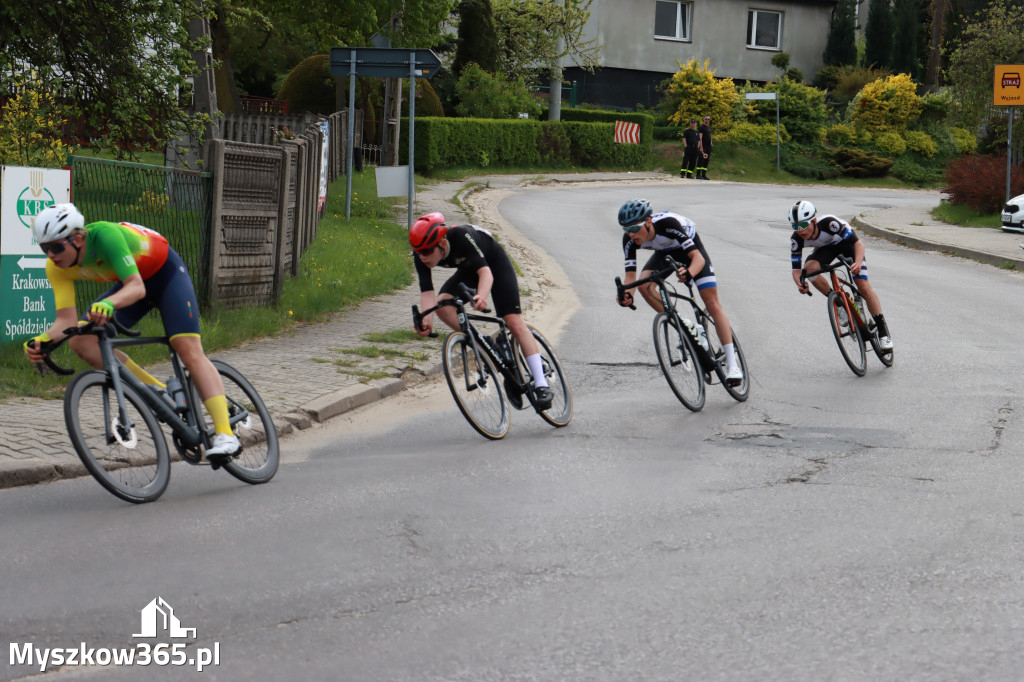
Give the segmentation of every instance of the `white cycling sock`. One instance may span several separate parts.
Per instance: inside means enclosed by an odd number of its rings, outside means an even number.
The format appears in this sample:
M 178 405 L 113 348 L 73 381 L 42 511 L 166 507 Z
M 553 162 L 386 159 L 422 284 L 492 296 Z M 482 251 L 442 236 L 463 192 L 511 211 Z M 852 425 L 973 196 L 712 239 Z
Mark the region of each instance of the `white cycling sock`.
M 730 343 L 722 346 L 725 354 L 727 371 L 735 367 L 736 367 L 736 362 L 734 348 L 734 344 Z
M 542 361 L 540 353 L 536 353 L 525 358 L 534 380 L 535 387 L 547 387 L 548 383 L 544 374 Z

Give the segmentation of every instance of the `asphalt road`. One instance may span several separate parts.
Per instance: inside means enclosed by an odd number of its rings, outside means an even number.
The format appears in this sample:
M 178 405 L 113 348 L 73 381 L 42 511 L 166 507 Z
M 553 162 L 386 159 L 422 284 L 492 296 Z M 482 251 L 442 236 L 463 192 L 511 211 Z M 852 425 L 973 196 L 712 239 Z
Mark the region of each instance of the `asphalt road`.
M 279 476 L 268 486 L 249 488 L 220 473 L 177 467 L 167 493 L 155 504 L 133 507 L 120 503 L 88 478 L 7 491 L 0 498 L 0 641 L 47 647 L 129 648 L 139 643 L 140 610 L 159 595 L 197 635 L 185 639 L 184 659 L 219 645 L 220 663 L 199 674 L 184 667 L 62 668 L 56 677 L 219 679 L 456 680 L 1017 680 L 1024 660 L 1020 404 L 1024 381 L 1016 365 L 1024 279 L 1016 273 L 868 239 L 868 264 L 896 342 L 896 364 L 888 370 L 870 355 L 867 377 L 856 378 L 841 359 L 829 328 L 823 296 L 799 296 L 790 278 L 786 208 L 801 196 L 838 215 L 922 200 L 921 194 L 862 190 L 808 189 L 693 183 L 523 192 L 501 202 L 501 213 L 558 261 L 582 301 L 557 342 L 574 385 L 577 412 L 570 426 L 556 431 L 531 414 L 519 412 L 505 441 L 485 442 L 461 419 L 443 385 L 426 386 L 290 439 Z M 634 194 L 693 218 L 715 264 L 724 304 L 743 343 L 752 377 L 751 398 L 742 405 L 712 386 L 703 412 L 694 415 L 676 401 L 657 368 L 650 337 L 651 311 L 615 307 L 612 280 L 622 268 L 615 209 Z M 40 667 L 0 666 L 1 679 L 27 677 Z

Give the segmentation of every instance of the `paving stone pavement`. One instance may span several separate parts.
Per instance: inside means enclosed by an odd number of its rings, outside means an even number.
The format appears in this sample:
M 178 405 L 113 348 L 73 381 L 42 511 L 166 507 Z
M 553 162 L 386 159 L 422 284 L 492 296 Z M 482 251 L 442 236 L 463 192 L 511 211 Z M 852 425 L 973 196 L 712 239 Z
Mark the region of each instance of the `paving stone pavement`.
M 390 346 L 365 340 L 366 332 L 411 328 L 411 305 L 420 300 L 416 282 L 401 291 L 367 300 L 359 306 L 337 314 L 325 323 L 300 325 L 278 337 L 255 341 L 242 347 L 211 354 L 239 369 L 258 389 L 274 418 L 282 436 L 396 393 L 412 381 L 439 374 L 439 340 L 413 344 L 390 344 L 394 349 L 416 357 L 392 356 L 373 358 L 343 352 L 363 346 Z M 87 474 L 70 443 L 64 423 L 62 400 L 15 398 L 0 404 L 0 489 Z M 997 265 L 1011 264 L 1024 271 L 1024 252 L 1019 245 L 1024 235 L 993 230 L 959 228 L 936 222 L 928 213 L 938 202 L 937 195 L 923 195 L 921 206 L 871 211 L 856 217 L 853 222 L 863 232 L 917 248 L 941 251 Z M 475 192 L 578 182 L 672 182 L 666 174 L 638 173 L 589 173 L 552 176 L 486 176 L 434 184 L 418 190 L 414 210 L 418 213 L 440 209 L 450 224 L 472 222 L 487 226 L 495 216 L 472 214 Z M 522 286 L 532 293 L 523 299 L 524 313 L 546 305 L 548 286 L 541 267 L 525 267 Z M 534 247 L 521 241 L 505 245 L 520 252 Z M 170 374 L 168 365 L 150 368 L 158 378 Z M 350 367 L 337 366 L 335 359 L 352 363 Z M 404 206 L 398 222 L 406 221 Z

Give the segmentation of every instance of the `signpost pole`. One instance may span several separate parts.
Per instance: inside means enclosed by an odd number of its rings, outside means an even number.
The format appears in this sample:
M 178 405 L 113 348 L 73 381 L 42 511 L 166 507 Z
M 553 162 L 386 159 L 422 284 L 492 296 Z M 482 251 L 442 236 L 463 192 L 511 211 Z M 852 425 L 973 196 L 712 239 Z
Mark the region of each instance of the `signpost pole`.
M 1011 189 L 1011 173 L 1013 142 L 1013 125 L 1014 111 L 1015 107 L 1011 105 L 1009 108 L 1008 131 L 1007 161 L 1005 199 L 1003 203 L 1008 203 L 1010 199 Z
M 352 183 L 354 144 L 354 131 L 356 114 L 355 109 L 356 59 L 357 51 L 352 48 L 350 56 L 349 87 L 348 126 L 348 140 L 347 147 L 348 151 L 346 165 L 346 219 L 351 218 Z
M 408 177 L 409 186 L 408 195 L 407 229 L 411 229 L 413 217 L 413 209 L 415 189 L 414 178 L 414 155 L 415 133 L 415 88 L 416 66 L 416 52 L 411 50 L 410 55 L 409 88 L 409 129 L 408 138 L 409 142 Z

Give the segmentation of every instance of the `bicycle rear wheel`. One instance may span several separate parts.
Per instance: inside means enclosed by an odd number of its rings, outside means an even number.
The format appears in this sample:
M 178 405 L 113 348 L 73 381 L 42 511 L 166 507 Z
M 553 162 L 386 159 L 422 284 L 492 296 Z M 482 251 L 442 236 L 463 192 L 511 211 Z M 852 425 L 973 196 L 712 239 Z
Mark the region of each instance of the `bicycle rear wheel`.
M 458 407 L 471 426 L 486 438 L 494 440 L 504 438 L 510 426 L 510 405 L 504 390 L 501 379 L 489 357 L 481 351 L 478 355 L 463 332 L 452 332 L 445 339 L 442 356 L 444 373 L 450 389 Z
M 270 481 L 278 470 L 280 453 L 277 432 L 269 412 L 256 390 L 240 372 L 223 361 L 211 360 L 223 383 L 233 432 L 239 439 L 243 447 L 237 455 L 224 459 L 223 466 L 233 477 L 250 484 L 260 484 Z M 200 409 L 204 426 L 208 433 L 213 434 L 213 421 L 203 406 L 191 377 L 189 381 L 191 398 Z
M 749 372 L 742 347 L 734 330 L 732 330 L 732 341 L 734 348 L 734 356 L 742 371 L 743 378 L 740 384 L 730 385 L 725 379 L 725 360 L 723 346 L 713 319 L 708 315 L 703 323 L 708 333 L 710 344 L 715 353 L 717 365 L 716 371 L 725 390 L 736 400 L 740 402 L 746 401 L 749 395 L 750 382 L 749 377 Z
M 533 336 L 539 345 L 543 372 L 553 395 L 551 406 L 547 410 L 537 412 L 543 419 L 553 426 L 560 427 L 567 425 L 572 418 L 573 408 L 573 398 L 571 390 L 560 362 L 552 347 L 545 337 L 536 329 L 528 325 Z M 518 369 L 522 378 L 532 380 L 531 374 L 518 340 L 513 339 L 513 347 Z
M 72 443 L 84 465 L 100 484 L 117 497 L 136 504 L 154 501 L 164 492 L 169 482 L 171 463 L 165 438 L 156 418 L 138 394 L 127 385 L 123 386 L 127 417 L 131 424 L 127 430 L 122 430 L 115 391 L 107 373 L 99 370 L 90 370 L 76 375 L 67 387 L 64 403 L 65 420 Z
M 841 353 L 851 370 L 858 376 L 863 376 L 866 372 L 866 357 L 864 343 L 859 327 L 854 320 L 848 318 L 847 312 L 840 292 L 833 291 L 828 294 L 828 311 L 833 332 Z
M 663 311 L 655 317 L 653 327 L 654 343 L 659 363 L 670 386 L 678 399 L 691 411 L 701 411 L 705 401 L 705 391 L 703 370 L 689 335 L 676 324 L 675 319 Z

